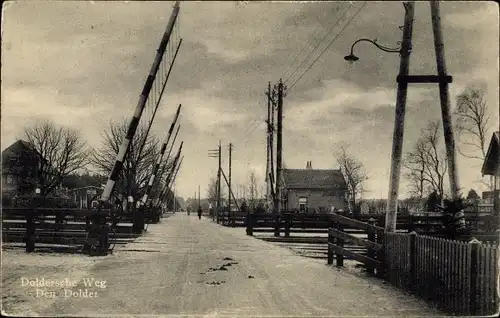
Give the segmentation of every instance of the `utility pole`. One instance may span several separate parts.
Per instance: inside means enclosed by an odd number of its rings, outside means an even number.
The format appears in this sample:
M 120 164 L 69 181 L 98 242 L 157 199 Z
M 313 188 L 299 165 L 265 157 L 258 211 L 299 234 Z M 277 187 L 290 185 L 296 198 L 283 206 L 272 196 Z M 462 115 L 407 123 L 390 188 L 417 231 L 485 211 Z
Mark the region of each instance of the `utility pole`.
M 231 142 L 229 145 L 229 174 L 228 189 L 229 187 L 228 196 L 228 204 L 229 212 L 228 212 L 231 216 L 232 224 L 233 228 L 235 225 L 235 221 L 232 209 L 231 208 L 231 197 L 232 193 L 231 180 L 231 169 L 232 171 L 231 165 L 232 160 L 231 162 L 232 149 L 233 145 Z
M 218 224 L 219 222 L 218 216 L 218 212 L 220 201 L 220 179 L 221 159 L 221 145 L 220 147 L 221 142 L 219 140 L 219 145 L 218 149 L 209 150 L 209 157 L 214 158 L 218 158 L 218 170 L 217 175 L 216 196 L 216 206 L 215 210 L 212 216 L 212 220 L 216 220 Z
M 267 156 L 266 165 L 266 205 L 269 206 L 270 192 L 271 183 L 270 182 L 269 173 L 271 168 L 270 165 L 271 158 L 270 154 L 271 146 L 270 142 L 271 134 L 271 125 L 270 121 L 271 113 L 271 96 L 270 98 L 271 90 L 271 86 L 270 82 L 268 82 L 268 86 L 266 94 L 267 96 L 267 119 L 266 121 L 267 125 L 266 142 L 267 147 L 266 152 Z
M 201 206 L 201 198 L 200 189 L 200 185 L 198 185 L 198 205 L 200 209 Z
M 274 236 L 280 236 L 279 227 L 279 218 L 281 211 L 281 187 L 282 179 L 281 181 L 282 159 L 282 130 L 283 108 L 283 99 L 284 89 L 282 80 L 281 78 L 277 86 L 278 90 L 278 94 L 277 127 L 277 154 L 276 185 L 276 189 L 275 191 L 276 195 L 274 212 L 275 210 L 275 231 Z
M 452 199 L 455 200 L 459 198 L 460 192 L 457 167 L 456 162 L 456 155 L 453 130 L 452 121 L 450 113 L 449 86 L 447 81 L 440 81 L 439 84 L 440 99 L 443 127 L 444 137 L 446 149 L 449 177 Z M 440 9 L 439 1 L 433 0 L 430 3 L 431 14 L 436 60 L 437 71 L 438 75 L 443 77 L 447 75 L 447 71 L 444 52 L 444 44 L 441 26 Z
M 222 163 L 221 158 L 221 142 L 219 139 L 218 156 L 219 161 L 218 174 L 218 178 L 217 205 L 217 222 L 218 224 L 220 222 L 219 217 L 220 219 L 221 209 L 221 172 L 222 166 L 221 168 Z
M 274 210 L 274 205 L 275 201 L 274 194 L 274 179 L 275 181 L 274 174 L 274 135 L 275 131 L 274 126 L 274 111 L 277 106 L 275 101 L 276 93 L 276 89 L 271 90 L 271 83 L 269 83 L 267 94 L 267 98 L 268 102 L 269 110 L 268 109 L 270 123 L 268 123 L 269 145 L 269 170 L 266 175 L 266 177 L 269 181 L 269 185 L 268 189 L 270 193 L 271 199 L 268 199 L 269 209 Z
M 385 232 L 394 232 L 396 227 L 396 222 L 399 184 L 401 163 L 405 109 L 408 83 L 439 83 L 440 99 L 444 138 L 445 139 L 449 178 L 452 195 L 454 201 L 460 198 L 460 192 L 456 162 L 456 156 L 453 132 L 450 113 L 450 105 L 448 88 L 448 84 L 452 82 L 452 77 L 447 73 L 444 55 L 444 47 L 440 19 L 439 3 L 435 0 L 430 1 L 432 25 L 433 29 L 437 71 L 438 75 L 409 75 L 409 60 L 411 49 L 411 44 L 414 10 L 414 1 L 404 2 L 405 12 L 405 22 L 403 30 L 403 38 L 401 52 L 400 72 L 397 79 L 398 85 L 395 125 L 394 130 L 391 169 L 389 200 L 386 213 L 386 221 Z
M 408 81 L 398 81 L 398 85 L 396 107 L 391 163 L 390 181 L 385 226 L 386 232 L 394 232 L 396 227 L 396 220 L 398 201 L 399 183 L 400 179 L 404 126 L 405 113 L 407 94 Z M 412 38 L 414 11 L 414 1 L 410 1 L 404 4 L 405 8 L 405 14 L 403 30 L 403 37 L 401 46 L 399 76 L 402 77 L 408 76 L 409 72 L 410 56 L 412 46 L 411 42 Z

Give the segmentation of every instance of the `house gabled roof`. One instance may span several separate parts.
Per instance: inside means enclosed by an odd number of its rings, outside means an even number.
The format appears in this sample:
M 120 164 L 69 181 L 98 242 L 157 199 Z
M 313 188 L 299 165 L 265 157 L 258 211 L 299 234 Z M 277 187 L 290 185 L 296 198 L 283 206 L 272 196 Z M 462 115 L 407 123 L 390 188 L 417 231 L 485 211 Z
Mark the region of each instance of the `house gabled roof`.
M 12 144 L 8 147 L 2 151 L 2 161 L 3 161 L 7 159 L 13 155 L 17 155 L 18 154 L 22 151 L 32 151 L 32 149 L 31 145 L 27 142 L 23 140 L 18 140 Z
M 499 131 L 493 133 L 488 149 L 481 171 L 483 176 L 486 175 L 499 175 L 499 171 L 498 163 L 499 165 L 500 145 L 500 135 Z
M 347 190 L 347 186 L 344 178 L 340 170 L 328 169 L 282 169 L 283 174 L 284 188 L 289 189 L 343 189 Z

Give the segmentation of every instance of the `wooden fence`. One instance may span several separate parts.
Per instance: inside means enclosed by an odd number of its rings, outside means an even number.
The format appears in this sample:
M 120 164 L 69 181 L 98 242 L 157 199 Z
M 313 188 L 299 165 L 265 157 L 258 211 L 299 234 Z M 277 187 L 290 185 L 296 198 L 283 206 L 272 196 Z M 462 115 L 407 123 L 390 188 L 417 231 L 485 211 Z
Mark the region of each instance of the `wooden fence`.
M 490 244 L 483 244 L 475 239 L 469 242 L 452 241 L 440 238 L 418 235 L 414 233 L 409 234 L 397 233 L 385 233 L 384 238 L 384 259 L 386 279 L 395 286 L 406 289 L 425 299 L 434 303 L 443 311 L 458 315 L 491 315 L 495 313 L 499 304 L 498 289 L 498 246 Z
M 238 227 L 245 227 L 246 225 L 246 220 L 247 216 L 246 213 L 244 213 L 240 211 L 232 211 L 230 212 L 226 210 L 227 211 L 221 211 L 219 214 L 219 218 L 218 222 L 222 224 L 221 225 L 225 226 Z
M 383 247 L 380 240 L 384 232 L 383 228 L 374 225 L 375 220 L 371 219 L 369 223 L 348 218 L 344 216 L 333 214 L 331 216 L 332 226 L 329 230 L 328 235 L 328 245 L 327 264 L 333 264 L 333 258 L 335 253 L 336 263 L 337 266 L 343 266 L 344 257 L 355 260 L 364 264 L 370 273 L 376 273 L 379 275 L 383 275 L 383 264 L 381 260 Z M 345 242 L 349 242 L 364 247 L 367 251 L 366 255 L 362 253 L 357 253 L 345 247 Z M 354 228 L 365 231 L 368 235 L 368 239 L 361 238 L 357 235 L 350 234 L 345 231 L 346 227 Z
M 440 213 L 430 212 L 416 215 L 398 215 L 396 221 L 396 231 L 409 233 L 416 232 L 421 235 L 438 236 L 445 236 L 444 231 L 443 218 L 445 217 Z M 491 225 L 495 225 L 493 215 L 486 215 L 482 214 L 477 216 L 469 214 L 466 218 L 467 230 L 473 236 L 479 238 L 481 235 L 491 242 L 495 239 L 489 234 L 493 233 L 491 229 Z M 364 214 L 360 215 L 352 216 L 343 215 L 363 222 L 368 222 L 369 219 L 375 219 L 378 226 L 385 227 L 385 215 L 369 214 Z M 464 239 L 472 237 L 469 235 L 464 235 Z
M 253 235 L 254 232 L 265 233 L 275 233 L 277 237 L 283 233 L 285 237 L 290 237 L 290 233 L 304 233 L 327 234 L 331 223 L 331 216 L 327 214 L 317 215 L 308 215 L 283 211 L 283 213 L 277 217 L 273 214 L 248 214 L 245 221 L 248 235 Z
M 94 209 L 50 208 L 2 207 L 2 242 L 17 243 L 25 243 L 26 252 L 31 252 L 35 250 L 35 244 L 54 245 L 83 245 L 90 230 L 90 220 L 98 211 Z M 111 242 L 112 244 L 125 243 L 143 233 L 134 233 L 133 220 L 132 216 L 120 212 L 116 213 L 109 209 L 104 209 L 99 212 L 105 218 L 105 222 L 110 225 L 109 229 Z M 145 220 L 149 223 L 157 223 L 157 211 L 146 211 Z
M 477 233 L 478 237 L 483 243 L 475 239 L 470 241 L 449 240 L 439 237 L 439 229 L 441 225 L 441 216 L 408 216 L 404 218 L 399 217 L 400 223 L 407 224 L 403 231 L 413 230 L 417 229 L 423 233 L 430 233 L 437 236 L 421 235 L 414 233 L 385 233 L 384 228 L 376 225 L 383 217 L 366 219 L 365 215 L 356 219 L 336 214 L 320 216 L 306 216 L 295 214 L 282 214 L 277 222 L 272 214 L 254 215 L 249 214 L 247 222 L 247 234 L 252 236 L 254 232 L 275 232 L 275 225 L 279 226 L 279 233 L 285 232 L 285 238 L 269 238 L 274 241 L 295 243 L 300 242 L 327 243 L 327 263 L 332 264 L 335 256 L 337 266 L 343 266 L 345 258 L 355 260 L 365 265 L 369 272 L 387 280 L 395 286 L 408 290 L 432 303 L 445 312 L 458 315 L 490 315 L 495 313 L 500 302 L 497 289 L 499 272 L 498 265 L 498 246 L 492 242 L 498 242 L 499 233 Z M 326 242 L 321 237 L 299 237 L 301 233 L 323 233 L 327 231 L 328 235 Z M 359 235 L 367 233 L 366 239 Z M 470 235 L 461 239 L 472 239 Z

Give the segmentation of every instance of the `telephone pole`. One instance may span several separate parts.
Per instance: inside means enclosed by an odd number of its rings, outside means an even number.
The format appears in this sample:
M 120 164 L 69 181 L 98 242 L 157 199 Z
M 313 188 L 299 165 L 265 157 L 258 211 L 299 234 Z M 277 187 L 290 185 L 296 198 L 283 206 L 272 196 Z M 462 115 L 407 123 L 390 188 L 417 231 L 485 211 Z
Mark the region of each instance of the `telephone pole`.
M 231 208 L 231 201 L 232 189 L 231 184 L 232 186 L 231 179 L 232 168 L 231 165 L 232 161 L 231 159 L 232 153 L 232 149 L 233 145 L 231 142 L 229 145 L 229 164 L 228 189 L 229 187 L 228 196 L 228 204 L 229 212 L 228 212 L 231 218 L 233 228 L 235 225 L 235 221 L 232 209 Z
M 219 162 L 218 174 L 218 178 L 217 205 L 217 223 L 221 222 L 219 220 L 221 212 L 221 172 L 222 166 L 221 168 L 222 163 L 221 158 L 221 141 L 219 140 L 218 154 Z
M 216 194 L 217 198 L 215 199 L 217 200 L 216 204 L 216 208 L 213 215 L 212 216 L 212 220 L 216 220 L 218 224 L 219 222 L 219 218 L 220 198 L 220 180 L 221 160 L 221 143 L 219 140 L 219 146 L 217 150 L 209 150 L 209 157 L 214 158 L 218 158 L 218 168 L 217 177 Z
M 266 174 L 266 179 L 269 180 L 269 185 L 268 189 L 270 198 L 267 200 L 268 204 L 268 210 L 274 210 L 275 199 L 274 196 L 274 141 L 274 135 L 275 131 L 274 126 L 274 111 L 277 106 L 275 101 L 276 93 L 276 89 L 271 90 L 271 82 L 268 85 L 267 97 L 268 105 L 268 130 L 269 142 L 268 146 L 269 152 L 269 161 L 268 159 L 269 166 L 269 170 Z
M 281 211 L 281 189 L 282 177 L 281 173 L 282 167 L 282 130 L 283 108 L 283 101 L 284 89 L 282 80 L 281 78 L 277 86 L 278 94 L 278 98 L 277 105 L 278 107 L 277 112 L 277 163 L 276 172 L 275 209 L 274 207 L 275 215 L 275 229 L 274 236 L 280 236 L 279 227 L 279 218 Z
M 201 198 L 200 189 L 200 185 L 198 185 L 198 205 L 200 209 L 201 206 Z
M 449 86 L 447 81 L 440 81 L 439 86 L 441 110 L 442 114 L 443 130 L 446 149 L 450 184 L 452 199 L 455 200 L 459 198 L 460 192 L 457 167 L 456 162 L 456 155 L 453 130 L 452 121 L 450 113 Z M 436 63 L 438 76 L 447 76 L 447 71 L 444 53 L 444 46 L 441 26 L 440 9 L 439 1 L 433 0 L 430 3 L 432 25 L 434 37 L 434 42 L 436 59 Z
M 401 165 L 405 109 L 408 83 L 439 83 L 441 111 L 443 126 L 443 130 L 446 147 L 446 153 L 448 164 L 448 171 L 453 201 L 459 199 L 460 192 L 456 162 L 456 156 L 452 124 L 451 122 L 450 107 L 448 84 L 452 82 L 452 76 L 447 74 L 444 53 L 444 47 L 440 19 L 439 3 L 434 0 L 430 2 L 432 24 L 436 57 L 437 75 L 409 75 L 409 60 L 411 49 L 411 44 L 414 10 L 414 1 L 409 1 L 404 3 L 405 11 L 405 22 L 403 30 L 403 38 L 401 52 L 400 72 L 397 79 L 398 85 L 395 125 L 394 129 L 389 198 L 386 214 L 386 224 L 385 228 L 386 232 L 394 232 L 396 228 L 396 222 L 399 184 Z
M 407 95 L 408 81 L 398 81 L 395 121 L 393 135 L 393 142 L 391 164 L 390 180 L 387 209 L 386 214 L 385 228 L 387 232 L 394 232 L 396 227 L 396 220 L 398 201 L 399 186 L 401 167 L 405 112 Z M 412 45 L 412 38 L 414 11 L 414 2 L 410 1 L 404 4 L 405 10 L 405 16 L 404 21 L 400 63 L 399 76 L 408 76 L 409 72 L 410 56 Z
M 270 193 L 270 189 L 271 185 L 269 176 L 270 170 L 270 164 L 271 158 L 270 154 L 271 146 L 270 142 L 271 134 L 271 125 L 270 121 L 271 113 L 271 96 L 270 98 L 271 90 L 271 86 L 270 82 L 268 82 L 268 86 L 266 94 L 267 96 L 267 119 L 266 121 L 267 125 L 266 142 L 267 147 L 266 152 L 267 156 L 266 165 L 266 205 L 269 206 Z

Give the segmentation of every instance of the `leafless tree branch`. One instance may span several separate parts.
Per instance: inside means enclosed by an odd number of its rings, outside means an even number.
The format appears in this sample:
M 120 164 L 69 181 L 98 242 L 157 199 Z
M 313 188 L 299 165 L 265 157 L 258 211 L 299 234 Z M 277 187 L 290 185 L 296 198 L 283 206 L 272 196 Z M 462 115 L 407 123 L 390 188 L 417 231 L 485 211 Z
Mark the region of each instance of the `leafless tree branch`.
M 126 197 L 130 195 L 137 201 L 144 193 L 146 187 L 159 154 L 159 141 L 155 136 L 151 135 L 148 136 L 142 152 L 139 157 L 138 152 L 141 142 L 145 140 L 146 128 L 141 126 L 137 130 L 124 161 L 123 168 L 115 187 L 116 192 Z M 107 131 L 102 134 L 101 146 L 93 151 L 91 159 L 92 164 L 102 172 L 109 174 L 115 162 L 117 153 L 125 135 L 128 127 L 128 122 L 124 121 L 119 123 L 111 122 Z
M 42 196 L 46 196 L 55 190 L 66 176 L 86 166 L 88 162 L 89 152 L 85 142 L 78 133 L 68 128 L 58 127 L 52 122 L 48 121 L 42 121 L 29 126 L 24 129 L 24 135 L 30 145 L 39 157 L 37 161 L 37 174 L 36 178 Z
M 447 164 L 446 157 L 440 146 L 439 140 L 440 132 L 440 121 L 431 121 L 426 128 L 422 130 L 421 135 L 414 147 L 412 151 L 407 153 L 403 162 L 403 166 L 405 169 L 405 176 L 410 182 L 409 189 L 412 196 L 421 199 L 431 192 L 436 191 L 441 198 L 444 194 L 444 180 L 447 169 Z
M 360 197 L 364 191 L 363 185 L 365 181 L 369 178 L 367 173 L 362 163 L 358 161 L 355 157 L 348 153 L 344 146 L 341 146 L 335 155 L 335 157 L 338 165 L 346 181 L 348 188 L 350 194 L 354 201 L 353 204 L 356 204 L 356 199 Z

